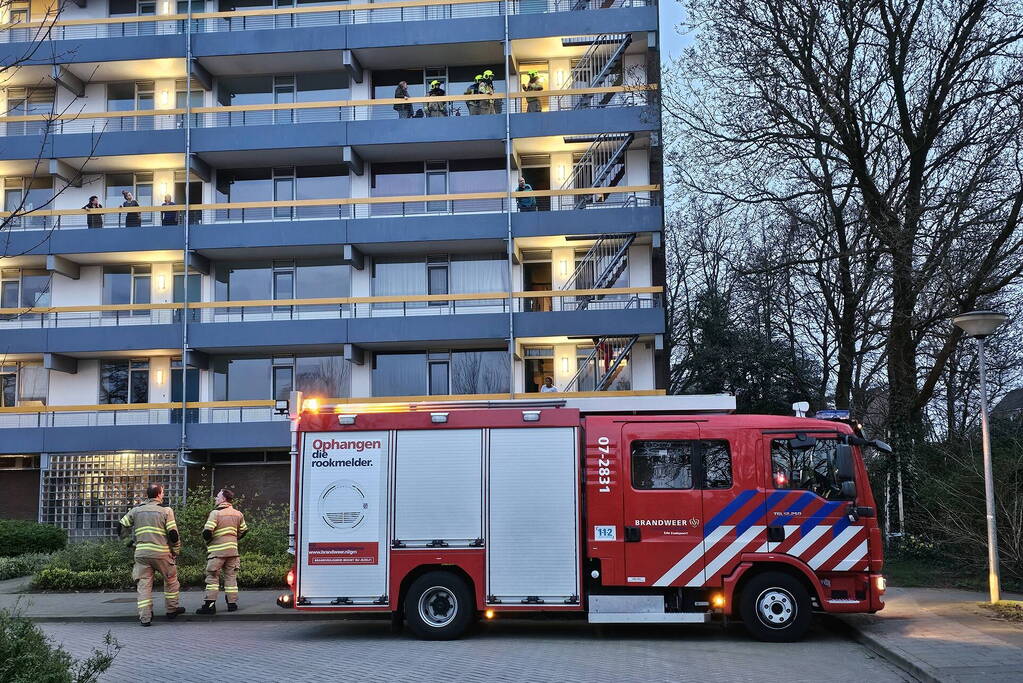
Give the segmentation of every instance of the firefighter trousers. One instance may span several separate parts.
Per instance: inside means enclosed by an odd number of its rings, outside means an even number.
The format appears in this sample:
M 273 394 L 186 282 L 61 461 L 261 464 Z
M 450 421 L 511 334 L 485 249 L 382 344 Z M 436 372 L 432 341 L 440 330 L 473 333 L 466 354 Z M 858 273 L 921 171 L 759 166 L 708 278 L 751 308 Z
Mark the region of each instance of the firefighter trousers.
M 238 594 L 237 573 L 240 566 L 240 559 L 237 555 L 228 557 L 210 557 L 207 562 L 205 576 L 205 601 L 217 601 L 221 574 L 223 575 L 224 590 L 227 603 L 237 603 Z
M 166 611 L 171 612 L 179 607 L 179 583 L 177 574 L 176 561 L 172 558 L 158 558 L 136 557 L 134 563 L 132 577 L 137 583 L 137 604 L 140 621 L 147 623 L 152 620 L 152 592 L 154 573 L 158 573 L 162 575 L 164 582 L 164 595 Z

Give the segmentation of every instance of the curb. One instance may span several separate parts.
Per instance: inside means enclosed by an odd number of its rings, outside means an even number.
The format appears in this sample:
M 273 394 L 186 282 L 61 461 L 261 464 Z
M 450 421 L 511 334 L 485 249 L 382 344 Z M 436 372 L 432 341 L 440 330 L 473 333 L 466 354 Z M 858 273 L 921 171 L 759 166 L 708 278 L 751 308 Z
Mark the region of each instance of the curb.
M 336 621 L 352 621 L 374 617 L 378 620 L 383 621 L 378 614 L 374 615 L 353 614 L 341 615 L 318 613 L 296 613 L 282 608 L 279 613 L 253 613 L 247 614 L 240 610 L 236 613 L 220 613 L 213 615 L 182 614 L 172 621 L 167 620 L 163 614 L 153 614 L 153 624 L 164 623 L 201 622 L 208 623 L 220 620 L 222 624 L 228 621 L 265 622 L 313 622 Z M 138 623 L 138 616 L 130 613 L 122 615 L 101 616 L 91 615 L 37 616 L 22 614 L 21 616 L 36 623 Z
M 917 659 L 909 656 L 887 643 L 881 638 L 840 617 L 834 616 L 828 619 L 834 627 L 865 647 L 873 653 L 889 662 L 923 683 L 948 683 L 949 679 L 941 678 L 934 669 Z

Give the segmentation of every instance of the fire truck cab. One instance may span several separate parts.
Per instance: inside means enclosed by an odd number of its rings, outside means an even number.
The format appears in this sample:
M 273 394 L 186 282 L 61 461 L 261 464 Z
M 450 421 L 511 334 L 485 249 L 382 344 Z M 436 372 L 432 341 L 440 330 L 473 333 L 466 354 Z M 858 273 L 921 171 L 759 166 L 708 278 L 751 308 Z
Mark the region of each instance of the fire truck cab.
M 740 618 L 754 637 L 770 641 L 796 640 L 809 628 L 813 612 L 874 612 L 884 607 L 881 539 L 861 450 L 868 445 L 848 424 L 795 417 L 730 414 L 735 400 L 728 396 L 647 397 L 329 407 L 294 414 L 292 541 L 297 561 L 279 605 L 307 611 L 380 612 L 404 621 L 420 638 L 445 639 L 461 636 L 474 620 L 518 612 L 553 611 L 584 613 L 592 623 L 702 623 L 715 619 Z

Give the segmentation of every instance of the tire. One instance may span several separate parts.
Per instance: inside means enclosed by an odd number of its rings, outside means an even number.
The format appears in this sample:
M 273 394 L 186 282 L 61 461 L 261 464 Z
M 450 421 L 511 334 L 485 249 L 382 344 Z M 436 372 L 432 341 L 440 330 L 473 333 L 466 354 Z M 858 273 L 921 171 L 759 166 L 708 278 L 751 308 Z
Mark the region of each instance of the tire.
M 801 639 L 809 628 L 813 617 L 810 597 L 805 587 L 798 579 L 782 572 L 766 572 L 752 578 L 743 588 L 740 597 L 740 613 L 747 631 L 756 639 L 767 642 L 793 642 Z
M 429 640 L 449 640 L 461 637 L 473 621 L 475 614 L 474 596 L 464 579 L 452 573 L 444 571 L 431 571 L 416 579 L 410 586 L 405 598 L 404 607 L 405 618 L 408 628 L 419 638 Z

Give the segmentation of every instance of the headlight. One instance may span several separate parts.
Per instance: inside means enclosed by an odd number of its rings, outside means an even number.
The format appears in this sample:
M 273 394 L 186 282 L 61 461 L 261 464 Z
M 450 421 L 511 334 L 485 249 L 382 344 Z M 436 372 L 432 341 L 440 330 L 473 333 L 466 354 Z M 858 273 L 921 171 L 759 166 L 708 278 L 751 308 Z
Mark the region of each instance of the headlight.
M 875 584 L 876 590 L 881 593 L 885 592 L 886 588 L 886 577 L 879 575 L 875 577 Z

